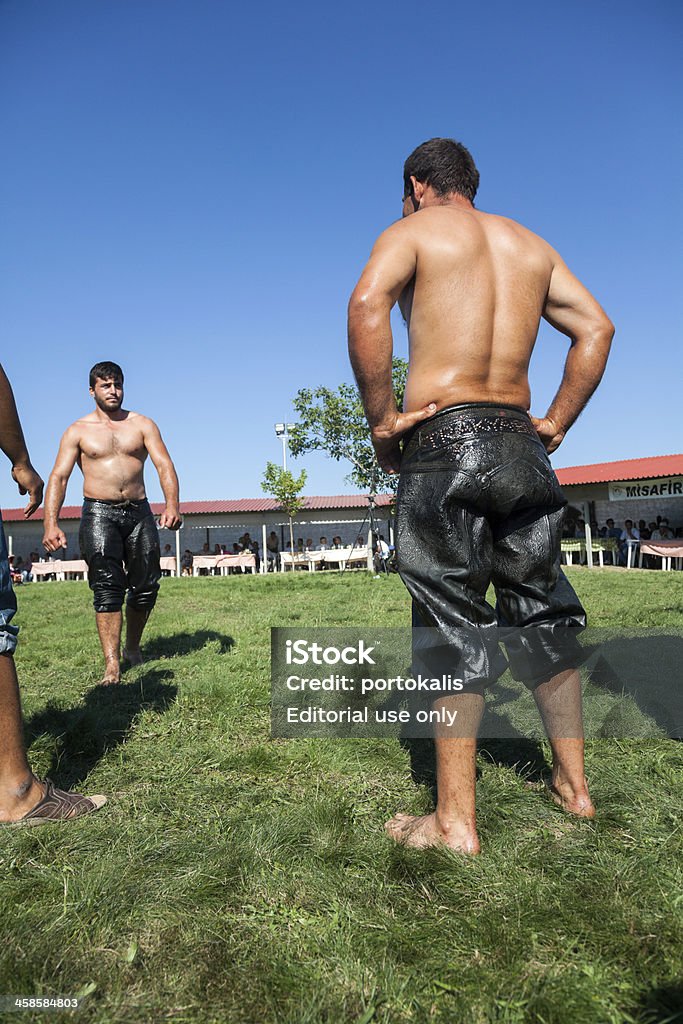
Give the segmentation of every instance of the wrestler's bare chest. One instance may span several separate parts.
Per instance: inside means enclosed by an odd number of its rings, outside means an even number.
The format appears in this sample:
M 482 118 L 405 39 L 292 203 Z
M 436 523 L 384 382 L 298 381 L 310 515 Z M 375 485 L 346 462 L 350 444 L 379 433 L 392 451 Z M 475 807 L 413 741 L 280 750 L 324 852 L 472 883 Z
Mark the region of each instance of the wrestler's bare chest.
M 147 453 L 141 429 L 129 424 L 89 424 L 82 429 L 79 444 L 82 459 L 93 464 L 100 462 L 110 462 L 117 459 L 133 459 L 144 463 Z

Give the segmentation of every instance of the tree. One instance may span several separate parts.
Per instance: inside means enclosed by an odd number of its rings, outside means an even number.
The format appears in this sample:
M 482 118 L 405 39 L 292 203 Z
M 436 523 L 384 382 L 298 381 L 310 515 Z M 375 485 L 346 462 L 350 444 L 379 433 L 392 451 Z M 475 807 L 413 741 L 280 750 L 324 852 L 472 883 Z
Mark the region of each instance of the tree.
M 292 555 L 294 551 L 293 528 L 293 520 L 305 504 L 305 499 L 301 495 L 306 482 L 307 475 L 304 469 L 297 478 L 289 471 L 284 469 L 269 461 L 266 467 L 262 482 L 262 488 L 264 492 L 272 494 L 289 518 L 290 548 Z
M 299 390 L 293 402 L 299 420 L 290 433 L 290 449 L 295 457 L 315 450 L 322 451 L 337 461 L 347 459 L 354 466 L 347 478 L 364 491 L 396 493 L 397 477 L 384 473 L 377 463 L 359 392 L 356 386 L 344 383 L 335 390 L 325 387 Z M 392 368 L 393 385 L 398 408 L 402 407 L 408 366 L 405 360 L 394 358 Z

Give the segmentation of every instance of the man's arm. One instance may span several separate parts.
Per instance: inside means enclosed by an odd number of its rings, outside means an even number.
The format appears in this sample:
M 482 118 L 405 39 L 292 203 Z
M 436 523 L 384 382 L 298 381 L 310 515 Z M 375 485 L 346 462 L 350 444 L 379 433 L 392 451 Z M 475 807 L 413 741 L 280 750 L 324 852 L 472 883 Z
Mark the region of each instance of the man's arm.
M 181 521 L 179 513 L 179 485 L 177 475 L 169 453 L 164 443 L 157 425 L 148 418 L 142 431 L 146 448 L 157 471 L 165 500 L 166 508 L 159 521 L 159 527 L 174 530 L 179 528 Z
M 614 326 L 597 301 L 569 270 L 558 254 L 553 254 L 555 260 L 542 317 L 551 325 L 571 339 L 571 345 L 566 361 L 561 385 L 544 419 L 534 419 L 535 426 L 549 453 L 556 449 L 585 406 L 601 380 L 606 364 L 614 332 Z
M 59 514 L 65 499 L 67 484 L 80 452 L 80 435 L 76 426 L 72 425 L 67 430 L 61 440 L 56 460 L 48 481 L 45 500 L 43 545 L 47 552 L 54 552 L 67 546 L 66 537 L 59 525 Z
M 2 367 L 0 365 L 0 447 L 12 465 L 11 475 L 17 484 L 21 496 L 28 493 L 29 497 L 24 513 L 24 518 L 29 518 L 41 504 L 43 493 L 43 481 L 31 464 L 10 383 Z
M 433 405 L 409 414 L 400 412 L 397 407 L 392 384 L 393 341 L 390 318 L 391 310 L 405 287 L 415 275 L 417 264 L 417 251 L 413 230 L 405 220 L 388 228 L 376 242 L 368 262 L 350 299 L 348 311 L 348 339 L 349 355 L 361 396 L 378 460 L 382 468 L 389 473 L 397 472 L 400 465 L 399 438 L 415 423 L 433 414 L 437 409 Z

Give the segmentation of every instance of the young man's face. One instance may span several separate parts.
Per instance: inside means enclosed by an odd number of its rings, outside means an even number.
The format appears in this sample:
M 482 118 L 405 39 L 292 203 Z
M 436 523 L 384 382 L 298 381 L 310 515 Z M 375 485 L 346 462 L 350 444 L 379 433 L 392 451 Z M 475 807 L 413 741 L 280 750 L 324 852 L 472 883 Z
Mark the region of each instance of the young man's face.
M 113 378 L 105 379 L 97 378 L 94 387 L 90 388 L 90 392 L 99 408 L 106 412 L 111 411 L 116 411 L 121 407 L 123 399 L 123 381 L 119 378 Z

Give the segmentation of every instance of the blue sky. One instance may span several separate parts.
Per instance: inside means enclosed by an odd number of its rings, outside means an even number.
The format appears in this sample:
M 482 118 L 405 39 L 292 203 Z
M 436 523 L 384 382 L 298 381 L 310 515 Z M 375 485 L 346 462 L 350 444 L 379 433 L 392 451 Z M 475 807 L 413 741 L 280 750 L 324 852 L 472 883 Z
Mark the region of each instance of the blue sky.
M 97 359 L 115 358 L 127 372 L 126 405 L 156 418 L 178 467 L 183 499 L 256 497 L 266 461 L 281 459 L 273 422 L 292 417 L 290 402 L 298 388 L 350 380 L 345 343 L 345 304 L 376 235 L 400 214 L 402 160 L 415 145 L 434 135 L 455 136 L 470 148 L 482 173 L 478 207 L 516 218 L 548 239 L 601 301 L 618 327 L 606 381 L 555 457 L 556 466 L 681 451 L 681 235 L 679 118 L 681 9 L 675 2 L 481 3 L 317 3 L 241 5 L 213 0 L 1 0 L 0 5 L 0 129 L 3 140 L 0 288 L 4 325 L 2 362 L 12 380 L 35 464 L 47 478 L 63 428 L 90 407 L 86 372 Z M 543 327 L 532 363 L 533 412 L 543 413 L 558 383 L 567 342 Z M 298 461 L 309 473 L 308 493 L 346 492 L 346 466 L 315 456 Z M 0 503 L 7 508 L 20 502 L 6 470 L 0 477 Z M 81 477 L 76 470 L 67 500 L 79 501 Z M 396 322 L 396 352 L 406 354 L 404 329 Z M 160 496 L 155 474 L 147 471 L 150 497 Z

